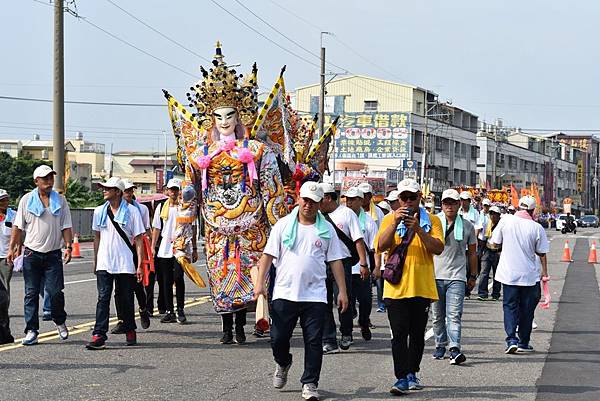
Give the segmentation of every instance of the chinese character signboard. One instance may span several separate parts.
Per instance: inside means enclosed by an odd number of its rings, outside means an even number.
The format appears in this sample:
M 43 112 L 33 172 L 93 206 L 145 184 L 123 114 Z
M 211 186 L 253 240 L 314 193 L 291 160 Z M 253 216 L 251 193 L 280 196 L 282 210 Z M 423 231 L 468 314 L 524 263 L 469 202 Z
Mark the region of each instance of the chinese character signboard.
M 367 182 L 372 185 L 373 191 L 373 195 L 381 195 L 385 196 L 385 178 L 373 177 L 355 177 L 345 176 L 342 181 L 341 193 L 342 195 L 351 187 L 357 186 L 363 182 Z
M 580 159 L 577 163 L 577 180 L 576 178 L 577 186 L 577 191 L 579 192 L 584 192 L 583 173 L 584 168 L 583 164 L 583 160 Z
M 157 193 L 161 193 L 164 183 L 164 173 L 163 169 L 156 169 L 155 171 L 156 191 Z
M 411 140 L 410 113 L 347 113 L 340 116 L 335 146 L 336 158 L 343 159 L 411 159 Z

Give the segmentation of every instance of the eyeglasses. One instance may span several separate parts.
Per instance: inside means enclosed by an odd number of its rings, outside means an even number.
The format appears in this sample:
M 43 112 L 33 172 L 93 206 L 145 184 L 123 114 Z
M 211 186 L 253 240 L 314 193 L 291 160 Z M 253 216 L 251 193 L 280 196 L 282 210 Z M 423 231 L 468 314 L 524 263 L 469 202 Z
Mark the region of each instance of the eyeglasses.
M 400 198 L 403 201 L 415 201 L 417 199 L 417 195 L 400 195 L 399 199 Z
M 460 202 L 453 200 L 443 200 L 442 203 L 442 205 L 453 206 L 457 205 Z
M 116 188 L 111 187 L 102 187 L 102 192 L 107 192 Z

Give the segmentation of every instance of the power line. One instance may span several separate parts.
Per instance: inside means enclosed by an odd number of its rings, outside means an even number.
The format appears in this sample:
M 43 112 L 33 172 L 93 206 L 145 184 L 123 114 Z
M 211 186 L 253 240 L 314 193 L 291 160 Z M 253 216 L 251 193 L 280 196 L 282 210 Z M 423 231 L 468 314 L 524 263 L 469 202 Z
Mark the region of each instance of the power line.
M 281 5 L 277 2 L 272 0 L 269 0 L 270 2 L 279 8 L 300 20 L 319 31 L 320 32 L 325 30 L 320 27 L 318 26 L 306 19 L 296 14 L 290 10 Z
M 190 53 L 195 56 L 208 63 L 211 63 L 211 61 L 197 53 L 180 43 L 175 40 L 164 34 L 160 31 L 137 17 L 111 0 L 105 0 L 126 14 L 143 25 L 156 33 L 167 40 Z
M 141 107 L 167 107 L 167 104 L 134 103 L 107 102 L 80 101 L 69 101 L 65 100 L 64 103 L 73 104 L 88 105 L 111 106 Z M 53 101 L 48 99 L 30 98 L 20 97 L 4 96 L 0 96 L 0 100 L 4 100 L 25 101 L 35 102 L 52 103 Z
M 244 21 L 240 18 L 222 6 L 214 0 L 210 0 L 213 4 L 225 12 L 251 30 L 268 41 L 284 51 L 311 65 L 320 69 L 319 65 L 288 49 L 278 43 L 274 41 L 251 26 Z
M 101 31 L 107 35 L 120 42 L 152 58 L 161 63 L 171 67 L 183 73 L 196 79 L 200 78 L 199 77 L 184 70 L 144 50 L 121 38 L 104 29 L 93 23 L 86 18 L 80 16 L 79 18 L 93 27 Z

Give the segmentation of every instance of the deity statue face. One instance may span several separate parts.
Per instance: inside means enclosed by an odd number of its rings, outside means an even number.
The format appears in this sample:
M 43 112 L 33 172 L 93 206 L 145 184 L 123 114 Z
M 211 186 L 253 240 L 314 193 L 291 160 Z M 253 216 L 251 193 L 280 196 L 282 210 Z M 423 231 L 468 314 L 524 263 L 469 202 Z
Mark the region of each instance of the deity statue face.
M 215 120 L 215 125 L 221 137 L 228 137 L 234 135 L 235 128 L 238 123 L 237 113 L 236 109 L 229 107 L 224 107 L 213 110 L 213 116 Z

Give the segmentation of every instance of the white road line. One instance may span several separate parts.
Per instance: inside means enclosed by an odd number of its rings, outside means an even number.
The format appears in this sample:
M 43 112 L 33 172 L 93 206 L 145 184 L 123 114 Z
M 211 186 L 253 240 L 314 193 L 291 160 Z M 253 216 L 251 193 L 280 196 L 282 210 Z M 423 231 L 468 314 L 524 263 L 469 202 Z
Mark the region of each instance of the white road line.
M 77 281 L 66 282 L 64 283 L 65 285 L 81 283 L 87 282 L 96 281 L 96 278 L 91 278 L 93 279 L 75 280 Z

